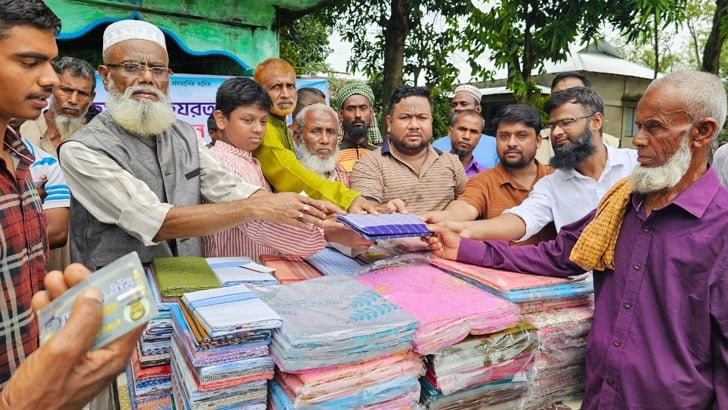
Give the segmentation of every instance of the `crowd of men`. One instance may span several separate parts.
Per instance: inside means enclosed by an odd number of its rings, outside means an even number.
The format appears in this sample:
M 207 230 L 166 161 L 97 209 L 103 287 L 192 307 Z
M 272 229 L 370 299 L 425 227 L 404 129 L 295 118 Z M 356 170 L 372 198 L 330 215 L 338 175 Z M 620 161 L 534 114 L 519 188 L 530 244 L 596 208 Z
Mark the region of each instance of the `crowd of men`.
M 32 313 L 99 268 L 134 250 L 145 264 L 161 256 L 259 256 L 265 254 L 310 255 L 332 242 L 355 249 L 367 249 L 373 244 L 334 220 L 335 214 L 406 212 L 418 214 L 434 234 L 425 240 L 436 255 L 485 266 L 557 276 L 595 272 L 595 321 L 587 346 L 585 408 L 723 408 L 728 406 L 728 196 L 726 148 L 718 149 L 711 163 L 711 148 L 726 119 L 726 96 L 719 77 L 687 70 L 667 75 L 652 82 L 637 106 L 635 149 L 617 148 L 606 143 L 604 101 L 579 73 L 563 73 L 553 80 L 551 97 L 544 108 L 549 120 L 543 128 L 539 112 L 527 105 L 505 105 L 493 117 L 494 136 L 485 135 L 480 90 L 467 84 L 454 89 L 449 134 L 433 142 L 433 105 L 428 88 L 404 85 L 395 89 L 385 114 L 386 138 L 381 139 L 372 88 L 361 82 L 346 83 L 326 105 L 326 96 L 315 89 L 296 89 L 296 70 L 283 59 L 269 58 L 256 66 L 253 78 L 231 77 L 217 89 L 214 113 L 207 122 L 214 140 L 207 146 L 192 126 L 176 118 L 169 100 L 170 63 L 164 36 L 158 27 L 140 20 L 122 20 L 108 25 L 103 34 L 99 74 L 109 98 L 104 112 L 88 116 L 94 97 L 95 71 L 87 62 L 71 57 L 59 58 L 55 39 L 62 23 L 41 0 L 0 1 L 0 58 L 4 66 L 0 118 L 5 129 L 0 174 L 3 295 L 2 336 L 5 342 L 0 348 L 0 408 L 80 408 L 105 389 L 127 363 L 142 327 L 96 351 L 87 350 L 102 321 L 101 293 L 87 290 L 77 300 L 66 327 L 44 346 L 38 346 L 38 325 Z M 550 148 L 547 164 L 536 157 L 544 145 Z M 64 252 L 50 263 L 50 247 Z

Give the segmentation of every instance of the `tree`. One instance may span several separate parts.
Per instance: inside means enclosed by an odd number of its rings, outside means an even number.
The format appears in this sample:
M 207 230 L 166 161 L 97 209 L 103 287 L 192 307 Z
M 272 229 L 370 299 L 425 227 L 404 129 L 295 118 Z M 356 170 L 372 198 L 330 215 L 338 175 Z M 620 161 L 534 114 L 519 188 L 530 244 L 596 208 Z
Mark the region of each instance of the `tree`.
M 630 0 L 616 9 L 610 20 L 618 31 L 626 37 L 627 42 L 642 45 L 649 43 L 652 47 L 654 79 L 661 70 L 661 49 L 660 42 L 663 37 L 662 33 L 666 32 L 672 26 L 672 33 L 677 31 L 686 17 L 687 0 Z
M 712 27 L 704 49 L 702 65 L 702 70 L 716 74 L 720 74 L 720 68 L 721 52 L 725 43 L 726 33 L 728 33 L 728 0 L 716 0 L 715 10 L 712 23 Z
M 330 70 L 325 58 L 333 51 L 329 46 L 329 37 L 334 30 L 325 23 L 328 18 L 325 12 L 311 14 L 289 21 L 287 25 L 281 27 L 279 31 L 279 56 L 295 67 L 297 74 L 313 74 Z
M 467 12 L 469 0 L 379 0 L 369 2 L 349 1 L 338 2 L 328 9 L 332 18 L 330 22 L 336 29 L 344 40 L 352 44 L 352 56 L 347 65 L 348 72 L 361 72 L 370 79 L 370 83 L 376 83 L 381 79 L 381 92 L 378 96 L 382 102 L 381 115 L 386 115 L 390 98 L 395 88 L 404 82 L 417 83 L 424 79 L 426 85 L 433 90 L 433 95 L 439 95 L 444 87 L 450 87 L 458 74 L 457 68 L 446 59 L 453 49 L 454 39 L 447 36 L 438 26 L 437 21 L 463 15 Z M 379 121 L 383 127 L 385 122 Z
M 473 5 L 469 8 L 469 16 L 461 38 L 461 45 L 470 55 L 469 63 L 474 74 L 486 79 L 492 77 L 492 71 L 482 67 L 477 61 L 482 54 L 489 53 L 495 68 L 507 68 L 507 85 L 519 102 L 526 103 L 539 94 L 532 78 L 532 73 L 542 71 L 544 63 L 561 61 L 567 58 L 570 44 L 574 42 L 580 34 L 586 39 L 591 39 L 595 34 L 602 16 L 605 11 L 604 3 L 580 0 L 570 1 L 502 0 L 499 4 L 483 10 Z

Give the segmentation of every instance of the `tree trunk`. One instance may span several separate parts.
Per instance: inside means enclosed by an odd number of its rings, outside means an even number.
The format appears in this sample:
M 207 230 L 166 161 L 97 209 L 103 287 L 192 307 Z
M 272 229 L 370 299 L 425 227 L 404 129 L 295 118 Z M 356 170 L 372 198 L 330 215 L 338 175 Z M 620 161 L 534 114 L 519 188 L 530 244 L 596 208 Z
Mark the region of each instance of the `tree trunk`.
M 726 34 L 720 30 L 721 22 L 725 17 L 728 12 L 728 0 L 716 0 L 716 7 L 710 34 L 706 42 L 703 54 L 703 61 L 701 69 L 703 71 L 719 75 L 721 50 L 725 40 Z
M 410 3 L 406 0 L 391 0 L 391 16 L 387 22 L 384 32 L 384 57 L 383 78 L 382 101 L 383 112 L 381 114 L 382 119 L 380 126 L 382 129 L 382 134 L 386 136 L 386 121 L 384 120 L 389 111 L 389 101 L 396 87 L 402 84 L 403 74 L 405 39 L 410 30 L 409 11 Z

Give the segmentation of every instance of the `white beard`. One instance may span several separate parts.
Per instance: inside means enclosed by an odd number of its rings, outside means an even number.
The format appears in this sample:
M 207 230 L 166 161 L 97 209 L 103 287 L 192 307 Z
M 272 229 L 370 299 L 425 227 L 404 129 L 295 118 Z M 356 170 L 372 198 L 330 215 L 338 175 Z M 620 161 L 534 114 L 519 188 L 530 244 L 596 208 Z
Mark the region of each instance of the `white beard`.
M 65 140 L 70 135 L 81 127 L 84 118 L 83 116 L 77 117 L 71 117 L 61 114 L 54 114 L 54 121 L 58 132 L 61 138 L 61 140 Z
M 154 87 L 148 86 L 135 86 L 127 88 L 122 96 L 116 88 L 114 82 L 110 78 L 109 85 L 109 96 L 106 107 L 113 119 L 125 130 L 133 134 L 146 137 L 153 136 L 161 133 L 174 123 L 176 119 L 173 109 L 166 95 Z M 140 90 L 152 92 L 158 97 L 160 101 L 153 101 L 145 99 L 136 100 L 132 98 L 132 94 Z
M 318 155 L 312 154 L 308 151 L 304 144 L 296 147 L 297 155 L 300 161 L 304 167 L 326 178 L 327 178 L 327 173 L 331 176 L 336 176 L 335 168 L 336 162 L 336 156 L 338 153 L 338 146 L 327 159 L 321 159 Z
M 689 130 L 682 140 L 679 148 L 664 164 L 658 167 L 649 168 L 638 165 L 633 171 L 631 177 L 631 183 L 635 191 L 642 193 L 647 193 L 665 190 L 674 187 L 685 175 L 690 165 L 692 155 L 689 144 Z

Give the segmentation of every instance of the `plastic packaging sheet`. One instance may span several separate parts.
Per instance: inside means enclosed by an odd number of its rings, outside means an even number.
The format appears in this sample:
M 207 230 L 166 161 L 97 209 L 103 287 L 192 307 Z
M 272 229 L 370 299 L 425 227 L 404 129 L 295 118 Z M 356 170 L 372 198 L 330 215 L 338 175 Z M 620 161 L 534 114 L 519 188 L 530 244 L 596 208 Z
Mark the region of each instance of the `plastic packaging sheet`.
M 536 300 L 579 297 L 593 293 L 593 282 L 590 275 L 585 274 L 575 278 L 561 278 L 512 272 L 483 267 L 432 257 L 431 263 L 473 284 L 515 303 L 527 302 Z
M 414 350 L 421 355 L 437 352 L 462 340 L 471 333 L 476 334 L 493 333 L 513 326 L 518 322 L 517 308 L 514 304 L 488 293 L 428 264 L 424 263 L 405 266 L 389 267 L 358 276 L 357 280 L 379 293 L 393 303 L 414 316 L 419 322 L 414 339 Z
M 520 380 L 506 379 L 477 386 L 451 394 L 444 395 L 426 380 L 421 379 L 422 389 L 421 403 L 429 409 L 436 410 L 471 410 L 484 409 L 509 410 L 521 408 L 524 398 L 524 394 L 529 383 L 526 377 Z
M 465 340 L 440 352 L 427 356 L 426 360 L 427 368 L 426 378 L 440 393 L 449 394 L 475 386 L 504 379 L 511 379 L 520 374 L 524 374 L 531 369 L 538 353 L 538 341 L 536 331 L 533 327 L 524 322 L 520 322 L 517 326 L 494 334 L 483 336 L 471 336 Z
M 408 408 L 413 407 L 420 394 L 420 385 L 416 377 L 409 375 L 404 375 L 399 377 L 369 386 L 338 398 L 318 403 L 314 406 L 299 402 L 294 402 L 294 396 L 287 391 L 277 379 L 270 382 L 270 398 L 277 409 L 313 408 L 322 410 L 359 409 L 377 409 Z M 397 403 L 408 403 L 402 407 L 392 407 Z M 405 400 L 400 399 L 404 396 Z
M 272 333 L 271 350 L 277 364 L 283 371 L 290 372 L 369 360 L 386 355 L 410 350 L 417 322 L 412 316 L 347 275 L 332 275 L 284 285 L 258 286 L 251 287 L 267 304 L 283 318 L 283 326 Z
M 592 322 L 593 310 L 591 306 L 567 308 L 524 315 L 524 320 L 536 327 L 539 338 L 539 353 L 534 367 L 535 373 L 534 379 L 527 392 L 525 408 L 536 408 L 556 402 L 580 396 L 583 392 L 584 384 L 584 364 L 586 340 Z
M 339 366 L 335 369 L 313 370 L 297 374 L 280 372 L 278 376 L 278 382 L 295 398 L 294 403 L 311 405 L 350 395 L 360 390 L 406 375 L 416 378 L 425 373 L 421 359 L 411 351 L 406 354 L 393 355 L 360 363 Z
M 282 325 L 282 318 L 246 286 L 242 284 L 228 287 L 203 290 L 194 292 L 184 293 L 182 297 L 182 302 L 193 314 L 205 328 L 212 337 L 225 336 L 248 331 L 261 330 L 270 330 L 278 328 Z

